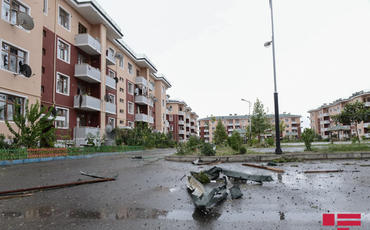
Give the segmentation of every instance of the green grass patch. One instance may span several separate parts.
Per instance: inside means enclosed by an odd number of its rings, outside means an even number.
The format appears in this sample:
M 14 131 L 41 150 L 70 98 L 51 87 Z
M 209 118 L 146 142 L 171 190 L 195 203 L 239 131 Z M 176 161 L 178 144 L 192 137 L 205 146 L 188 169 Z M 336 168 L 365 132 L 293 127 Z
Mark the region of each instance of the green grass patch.
M 370 144 L 360 144 L 356 143 L 358 144 L 333 144 L 327 145 L 327 148 L 317 148 L 313 147 L 313 151 L 316 152 L 327 152 L 331 153 L 340 152 L 347 152 L 366 151 L 370 151 Z
M 93 147 L 73 148 L 68 148 L 68 154 L 69 156 L 84 155 L 97 153 L 114 152 L 124 152 L 133 151 L 144 150 L 144 147 L 142 146 L 93 146 Z

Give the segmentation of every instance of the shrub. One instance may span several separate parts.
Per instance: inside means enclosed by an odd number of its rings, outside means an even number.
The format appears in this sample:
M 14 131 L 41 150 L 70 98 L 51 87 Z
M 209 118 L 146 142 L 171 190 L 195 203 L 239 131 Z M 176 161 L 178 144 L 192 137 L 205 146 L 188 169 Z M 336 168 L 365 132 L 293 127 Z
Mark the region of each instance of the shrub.
M 213 156 L 217 153 L 216 152 L 213 148 L 213 146 L 209 143 L 203 143 L 202 147 L 201 148 L 201 153 L 206 156 Z
M 187 152 L 185 144 L 182 143 L 178 143 L 176 147 L 177 151 L 176 155 L 177 154 L 180 155 L 185 155 Z
M 359 142 L 359 138 L 356 136 L 355 136 L 351 138 L 352 144 L 356 144 L 354 143 Z
M 274 139 L 271 137 L 266 139 L 266 144 L 269 146 L 273 146 L 274 144 Z
M 199 146 L 201 142 L 198 137 L 194 136 L 190 136 L 189 139 L 186 144 L 186 147 L 189 152 L 193 152 L 196 151 Z
M 5 136 L 4 134 L 0 134 L 0 149 L 6 149 L 10 148 L 10 147 L 9 143 L 5 140 Z
M 228 138 L 228 143 L 231 148 L 236 151 L 239 151 L 241 146 L 243 142 L 243 140 L 239 133 L 240 132 L 234 131 L 231 136 L 231 137 Z
M 240 149 L 240 152 L 238 153 L 242 154 L 246 154 L 247 152 L 247 151 L 246 147 L 242 146 Z
M 311 129 L 305 129 L 302 134 L 303 135 L 301 135 L 305 145 L 307 151 L 312 151 L 311 145 L 315 137 L 315 132 Z

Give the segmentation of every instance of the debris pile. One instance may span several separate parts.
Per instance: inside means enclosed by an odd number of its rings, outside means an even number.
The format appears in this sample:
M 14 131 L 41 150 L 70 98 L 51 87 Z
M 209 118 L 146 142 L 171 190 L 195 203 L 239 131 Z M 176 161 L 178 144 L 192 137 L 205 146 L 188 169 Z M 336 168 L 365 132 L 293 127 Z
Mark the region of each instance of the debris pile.
M 248 181 L 252 181 L 260 183 L 273 181 L 272 176 L 246 174 L 246 173 L 230 170 L 215 166 L 210 169 L 199 172 L 190 172 L 191 176 L 188 176 L 188 182 L 187 189 L 191 197 L 196 208 L 206 213 L 212 208 L 220 202 L 226 199 L 229 191 L 232 199 L 237 199 L 242 197 L 243 195 L 240 189 L 240 183 L 244 183 Z

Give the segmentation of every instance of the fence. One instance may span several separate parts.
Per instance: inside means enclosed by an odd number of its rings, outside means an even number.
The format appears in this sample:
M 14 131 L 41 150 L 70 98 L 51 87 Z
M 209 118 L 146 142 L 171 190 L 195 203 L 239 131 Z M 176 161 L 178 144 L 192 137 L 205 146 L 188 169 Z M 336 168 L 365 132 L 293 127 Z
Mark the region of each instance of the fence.
M 144 147 L 140 146 L 95 146 L 97 147 L 63 148 L 51 148 L 29 149 L 22 148 L 16 149 L 0 149 L 0 161 L 15 160 L 32 159 L 41 158 L 60 157 L 73 156 L 84 155 L 88 155 L 96 153 L 117 152 L 124 152 L 133 151 L 144 150 Z

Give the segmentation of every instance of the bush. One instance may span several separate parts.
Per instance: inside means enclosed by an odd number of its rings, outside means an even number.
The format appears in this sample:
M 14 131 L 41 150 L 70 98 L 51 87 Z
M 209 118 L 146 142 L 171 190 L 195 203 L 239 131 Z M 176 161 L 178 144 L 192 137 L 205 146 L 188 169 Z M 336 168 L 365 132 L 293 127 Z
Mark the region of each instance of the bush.
M 259 143 L 258 139 L 251 139 L 249 142 L 249 146 L 258 146 L 259 144 Z
M 190 136 L 189 139 L 186 144 L 186 149 L 187 147 L 188 152 L 195 152 L 199 146 L 201 142 L 199 138 L 195 136 Z
M 274 139 L 271 137 L 266 139 L 266 144 L 269 146 L 273 146 L 274 144 Z
M 176 155 L 177 154 L 180 155 L 184 155 L 188 153 L 187 152 L 185 144 L 179 143 L 178 143 L 176 147 L 177 151 Z
M 10 148 L 10 147 L 9 143 L 5 140 L 5 136 L 4 134 L 0 134 L 0 149 L 6 149 Z
M 206 156 L 213 156 L 217 153 L 216 152 L 213 148 L 213 146 L 209 143 L 203 143 L 202 147 L 201 148 L 201 153 Z
M 240 149 L 240 152 L 238 153 L 242 154 L 246 154 L 247 152 L 247 151 L 246 147 L 242 146 Z
M 243 140 L 239 133 L 240 132 L 234 131 L 231 136 L 231 137 L 228 138 L 228 143 L 231 148 L 236 151 L 239 151 L 241 146 L 243 142 Z
M 351 138 L 352 144 L 356 144 L 354 143 L 359 142 L 359 138 L 356 136 L 355 136 Z
M 311 145 L 315 137 L 315 132 L 311 129 L 305 129 L 302 134 L 303 135 L 301 135 L 305 145 L 307 151 L 312 151 Z

